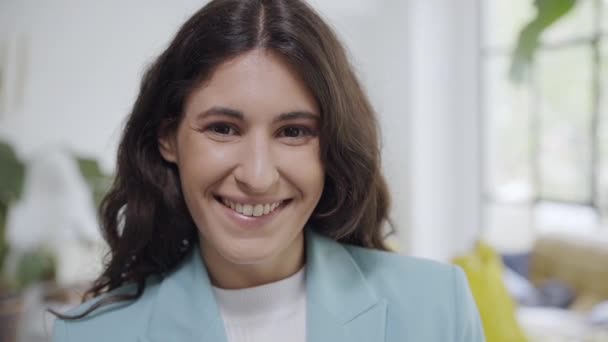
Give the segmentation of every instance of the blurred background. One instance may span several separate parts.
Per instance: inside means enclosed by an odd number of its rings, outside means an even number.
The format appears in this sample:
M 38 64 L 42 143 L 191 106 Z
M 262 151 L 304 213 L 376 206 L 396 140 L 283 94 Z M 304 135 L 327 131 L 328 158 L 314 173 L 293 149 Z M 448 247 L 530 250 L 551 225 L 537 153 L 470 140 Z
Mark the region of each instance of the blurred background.
M 378 113 L 383 131 L 383 164 L 393 197 L 392 217 L 397 231 L 390 241 L 400 253 L 457 263 L 465 269 L 481 314 L 488 341 L 608 341 L 608 0 L 309 0 L 340 35 Z M 97 226 L 95 206 L 111 182 L 116 148 L 124 120 L 134 101 L 144 68 L 164 49 L 181 24 L 207 1 L 183 0 L 168 1 L 0 0 L 0 275 L 0 341 L 47 341 L 53 315 L 44 312 L 45 307 L 62 308 L 73 303 L 100 270 L 104 247 Z

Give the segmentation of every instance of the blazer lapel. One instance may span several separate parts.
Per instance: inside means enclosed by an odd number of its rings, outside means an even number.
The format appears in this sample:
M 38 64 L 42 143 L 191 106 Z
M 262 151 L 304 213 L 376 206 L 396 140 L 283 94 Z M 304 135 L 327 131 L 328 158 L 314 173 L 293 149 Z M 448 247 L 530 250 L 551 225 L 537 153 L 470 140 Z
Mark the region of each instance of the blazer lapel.
M 169 341 L 192 342 L 208 341 L 227 342 L 223 323 L 204 264 L 201 259 L 199 249 L 195 248 L 179 268 L 161 283 L 146 331 L 140 339 L 141 342 L 165 342 Z
M 385 300 L 379 298 L 367 282 L 361 271 L 346 248 L 333 240 L 324 237 L 307 229 L 307 338 L 308 342 L 327 341 L 338 342 L 343 341 L 356 342 L 385 341 L 385 327 L 387 304 Z

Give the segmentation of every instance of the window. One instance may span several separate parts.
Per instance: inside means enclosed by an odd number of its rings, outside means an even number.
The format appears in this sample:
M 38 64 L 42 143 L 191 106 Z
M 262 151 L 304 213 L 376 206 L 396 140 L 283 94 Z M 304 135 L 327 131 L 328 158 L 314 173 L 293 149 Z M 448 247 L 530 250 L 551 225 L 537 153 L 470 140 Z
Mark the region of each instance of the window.
M 537 15 L 533 0 L 482 0 L 482 36 L 481 56 L 483 132 L 484 216 L 484 237 L 502 251 L 516 251 L 529 249 L 537 234 L 544 231 L 564 230 L 572 232 L 589 232 L 607 228 L 608 224 L 608 0 L 578 0 L 571 10 L 542 34 L 529 77 L 521 83 L 512 82 L 508 74 L 514 48 L 520 30 Z

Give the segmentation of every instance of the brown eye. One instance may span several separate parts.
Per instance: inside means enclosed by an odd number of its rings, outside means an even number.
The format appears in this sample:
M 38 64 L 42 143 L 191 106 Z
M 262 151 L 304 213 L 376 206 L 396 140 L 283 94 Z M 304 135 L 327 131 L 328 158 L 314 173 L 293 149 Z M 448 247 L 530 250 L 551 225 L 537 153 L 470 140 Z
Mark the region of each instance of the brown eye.
M 232 135 L 236 133 L 235 129 L 230 125 L 226 124 L 220 123 L 218 124 L 214 124 L 208 127 L 208 130 L 215 134 L 222 135 Z
M 288 137 L 297 137 L 300 135 L 301 131 L 299 128 L 293 127 L 288 127 L 284 132 L 285 136 Z
M 299 138 L 312 135 L 312 133 L 310 129 L 303 127 L 291 126 L 283 129 L 282 134 L 282 136 L 289 138 Z

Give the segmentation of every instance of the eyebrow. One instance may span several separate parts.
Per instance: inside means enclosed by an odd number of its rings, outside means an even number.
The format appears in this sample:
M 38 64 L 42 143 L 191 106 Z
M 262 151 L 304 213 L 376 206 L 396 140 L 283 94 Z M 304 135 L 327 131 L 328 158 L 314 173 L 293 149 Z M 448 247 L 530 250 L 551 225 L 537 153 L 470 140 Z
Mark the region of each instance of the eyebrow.
M 204 111 L 197 116 L 197 120 L 202 120 L 208 117 L 213 116 L 226 116 L 240 121 L 244 121 L 245 119 L 243 112 L 232 108 L 217 106 L 211 108 Z M 319 116 L 311 112 L 307 111 L 297 110 L 298 111 L 293 111 L 282 113 L 272 121 L 274 123 L 298 119 L 306 119 L 315 121 L 319 121 Z

